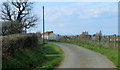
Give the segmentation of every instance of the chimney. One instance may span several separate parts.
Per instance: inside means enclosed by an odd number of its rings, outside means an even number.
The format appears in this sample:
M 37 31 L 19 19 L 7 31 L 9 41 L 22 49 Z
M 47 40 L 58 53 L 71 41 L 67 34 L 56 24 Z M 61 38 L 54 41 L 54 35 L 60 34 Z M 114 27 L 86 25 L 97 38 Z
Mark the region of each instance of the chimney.
M 53 31 L 50 32 L 53 33 Z

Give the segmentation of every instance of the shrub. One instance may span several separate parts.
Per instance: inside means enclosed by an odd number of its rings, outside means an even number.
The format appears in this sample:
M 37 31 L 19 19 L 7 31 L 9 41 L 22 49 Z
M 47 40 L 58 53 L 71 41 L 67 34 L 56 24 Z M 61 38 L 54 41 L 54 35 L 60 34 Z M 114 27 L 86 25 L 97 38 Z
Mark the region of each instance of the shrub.
M 2 42 L 2 50 L 3 54 L 2 52 L 3 57 L 4 57 L 13 56 L 11 55 L 15 52 L 14 51 L 18 49 L 31 48 L 37 47 L 38 43 L 38 36 L 35 34 L 16 34 L 12 35 L 4 36 Z
M 1 25 L 0 27 L 2 27 L 2 33 L 3 36 L 13 34 L 20 33 L 24 32 L 23 28 L 25 27 L 18 21 L 12 22 L 14 21 L 8 21 L 6 22 L 2 22 L 2 26 Z

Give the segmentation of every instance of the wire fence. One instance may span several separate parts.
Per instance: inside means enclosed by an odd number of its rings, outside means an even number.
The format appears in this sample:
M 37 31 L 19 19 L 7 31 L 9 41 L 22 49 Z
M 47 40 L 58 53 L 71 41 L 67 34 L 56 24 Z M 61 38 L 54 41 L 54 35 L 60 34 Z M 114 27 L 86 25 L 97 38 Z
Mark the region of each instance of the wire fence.
M 106 47 L 111 48 L 118 48 L 118 47 L 120 43 L 119 36 L 113 35 L 109 36 L 87 36 L 83 37 L 79 36 L 58 36 L 58 41 L 72 42 L 79 42 L 89 44 L 94 44 L 94 45 Z

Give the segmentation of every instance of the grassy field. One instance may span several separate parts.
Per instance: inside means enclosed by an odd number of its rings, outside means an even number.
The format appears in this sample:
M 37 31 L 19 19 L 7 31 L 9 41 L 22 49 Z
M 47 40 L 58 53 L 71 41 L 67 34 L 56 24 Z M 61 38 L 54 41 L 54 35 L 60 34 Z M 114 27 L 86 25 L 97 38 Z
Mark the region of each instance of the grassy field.
M 63 42 L 62 40 L 62 43 L 67 43 L 76 45 L 81 46 L 83 47 L 91 50 L 99 53 L 104 55 L 105 56 L 114 63 L 116 67 L 120 68 L 120 66 L 118 64 L 118 49 L 114 49 L 108 48 L 104 46 L 98 45 L 100 46 L 98 46 L 91 44 L 87 44 L 79 42 L 72 42 L 74 43 L 70 42 Z M 59 41 L 51 41 L 54 42 L 61 42 Z M 49 39 L 49 41 L 50 41 L 50 40 Z
M 59 65 L 62 60 L 64 56 L 63 57 L 63 52 L 59 46 L 52 44 L 47 43 L 45 44 L 40 44 L 39 42 L 39 47 L 28 49 L 24 49 L 15 51 L 15 54 L 12 56 L 7 58 L 3 58 L 2 63 L 3 69 L 10 69 L 14 70 L 12 69 L 17 70 L 19 68 L 21 69 L 22 67 L 22 70 L 31 69 L 38 70 L 43 69 L 54 68 L 54 67 Z

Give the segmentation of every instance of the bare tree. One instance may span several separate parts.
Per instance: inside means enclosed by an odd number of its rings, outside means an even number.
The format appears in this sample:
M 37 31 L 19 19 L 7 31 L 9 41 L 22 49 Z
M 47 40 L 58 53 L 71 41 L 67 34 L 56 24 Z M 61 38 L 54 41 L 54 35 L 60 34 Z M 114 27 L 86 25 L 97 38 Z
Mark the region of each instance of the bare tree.
M 37 17 L 31 13 L 32 8 L 32 4 L 34 3 L 28 2 L 28 0 L 22 0 L 24 1 L 20 0 L 14 0 L 16 1 L 10 0 L 12 1 L 2 3 L 1 11 L 1 15 L 0 18 L 1 19 L 5 21 L 14 21 L 12 22 L 17 21 L 19 21 L 21 25 L 22 24 L 24 26 L 23 29 L 29 29 L 29 28 L 34 26 L 36 21 L 37 21 Z

